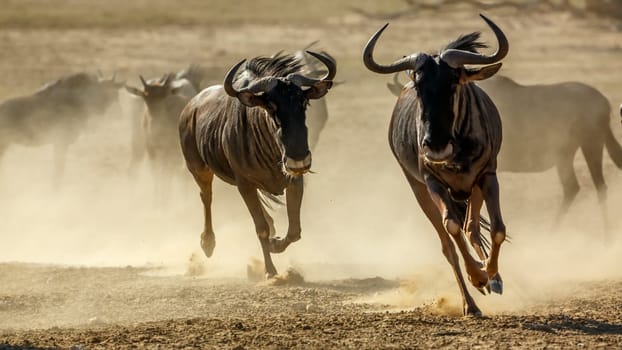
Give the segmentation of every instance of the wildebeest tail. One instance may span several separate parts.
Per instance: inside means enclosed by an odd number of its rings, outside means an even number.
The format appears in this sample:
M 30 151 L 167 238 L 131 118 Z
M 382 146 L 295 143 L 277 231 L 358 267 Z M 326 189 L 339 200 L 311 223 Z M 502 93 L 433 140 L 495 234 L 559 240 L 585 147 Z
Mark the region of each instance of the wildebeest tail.
M 264 205 L 271 210 L 275 209 L 274 208 L 273 204 L 276 204 L 281 206 L 285 204 L 281 199 L 279 196 L 270 193 L 262 190 L 258 190 L 259 197 L 263 205 Z
M 605 143 L 608 152 L 611 158 L 615 164 L 618 168 L 622 169 L 622 147 L 615 138 L 611 128 L 607 127 Z M 621 107 L 621 117 L 622 115 L 622 105 Z
M 477 241 L 482 248 L 483 251 L 486 257 L 490 249 L 490 240 L 482 233 L 485 232 L 490 233 L 490 224 L 488 220 L 480 215 L 480 232 L 479 237 L 476 237 Z M 463 228 L 466 220 L 467 210 L 468 206 L 468 202 L 453 202 L 455 207 L 454 212 L 458 214 L 458 218 L 462 224 Z

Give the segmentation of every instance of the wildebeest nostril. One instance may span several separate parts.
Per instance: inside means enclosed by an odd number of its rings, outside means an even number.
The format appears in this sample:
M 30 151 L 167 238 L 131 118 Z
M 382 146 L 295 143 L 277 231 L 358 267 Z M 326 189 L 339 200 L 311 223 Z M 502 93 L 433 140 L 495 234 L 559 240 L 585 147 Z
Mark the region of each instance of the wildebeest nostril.
M 425 136 L 422 142 L 422 146 L 425 147 L 429 148 L 432 142 L 431 137 L 429 136 Z

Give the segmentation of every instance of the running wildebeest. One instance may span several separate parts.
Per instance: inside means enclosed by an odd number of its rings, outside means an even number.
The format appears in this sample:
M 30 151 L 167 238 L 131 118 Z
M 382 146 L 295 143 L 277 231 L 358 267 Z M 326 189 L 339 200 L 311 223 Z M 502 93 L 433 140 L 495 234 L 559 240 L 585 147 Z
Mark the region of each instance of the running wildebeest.
M 149 159 L 156 186 L 155 193 L 162 203 L 167 199 L 170 183 L 182 167 L 183 161 L 179 145 L 178 131 L 179 115 L 190 99 L 196 95 L 197 90 L 185 79 L 178 79 L 173 73 L 164 75 L 160 80 L 146 81 L 143 77 L 139 76 L 143 86 L 142 90 L 130 86 L 126 86 L 127 91 L 136 96 L 142 98 L 146 107 L 143 116 L 144 147 Z
M 206 256 L 210 258 L 216 245 L 211 216 L 212 184 L 214 175 L 237 188 L 252 216 L 263 253 L 266 275 L 271 278 L 277 273 L 270 254 L 283 252 L 291 243 L 301 239 L 300 209 L 303 193 L 303 175 L 310 170 L 311 162 L 305 119 L 305 110 L 310 99 L 318 99 L 325 95 L 331 87 L 336 73 L 336 63 L 329 58 L 313 52 L 308 52 L 327 67 L 328 73 L 319 79 L 310 78 L 300 73 L 303 68 L 301 60 L 292 55 L 278 55 L 274 57 L 256 57 L 247 62 L 242 71 L 238 73 L 245 60 L 238 63 L 227 73 L 223 85 L 212 86 L 204 90 L 191 100 L 181 114 L 179 131 L 182 150 L 188 168 L 198 184 L 204 208 L 204 229 L 201 235 L 201 246 Z M 282 238 L 270 237 L 274 230 L 273 221 L 261 200 L 274 199 L 285 191 L 289 225 L 287 235 Z M 258 191 L 264 195 L 260 198 Z
M 499 249 L 505 239 L 506 231 L 501 214 L 499 199 L 499 187 L 496 174 L 496 158 L 501 146 L 502 133 L 501 122 L 497 109 L 486 93 L 471 81 L 487 79 L 501 68 L 499 61 L 505 57 L 509 49 L 508 41 L 502 31 L 490 20 L 480 14 L 494 33 L 498 42 L 498 51 L 489 57 L 476 51 L 487 46 L 479 41 L 479 32 L 464 35 L 449 44 L 437 55 L 415 53 L 386 66 L 377 63 L 373 57 L 374 46 L 388 23 L 374 34 L 363 50 L 363 59 L 366 67 L 373 72 L 387 74 L 409 70 L 413 77 L 413 83 L 401 93 L 395 106 L 389 128 L 389 144 L 413 191 L 419 204 L 439 235 L 443 252 L 453 269 L 463 298 L 463 311 L 465 315 L 481 315 L 480 311 L 467 289 L 451 237 L 456 242 L 464 261 L 470 282 L 483 294 L 485 286 L 491 292 L 502 293 L 502 281 L 498 272 Z M 490 217 L 491 249 L 489 258 L 482 244 L 480 229 L 480 211 L 484 200 Z M 464 233 L 469 238 L 470 243 L 482 262 L 472 257 Z M 465 68 L 465 65 L 488 65 L 480 68 Z
M 31 95 L 12 98 L 0 102 L 0 157 L 12 143 L 27 146 L 38 146 L 52 144 L 54 161 L 53 176 L 53 183 L 57 186 L 60 182 L 64 168 L 66 153 L 70 145 L 75 142 L 85 128 L 89 117 L 104 113 L 110 105 L 117 101 L 118 91 L 124 84 L 115 82 L 114 77 L 107 79 L 100 78 L 96 75 L 84 73 L 75 73 L 46 84 Z
M 508 77 L 498 75 L 477 84 L 489 94 L 502 116 L 504 132 L 504 142 L 498 157 L 498 170 L 519 173 L 542 172 L 555 167 L 563 188 L 563 200 L 556 216 L 556 224 L 567 211 L 580 189 L 573 165 L 576 152 L 581 149 L 596 188 L 602 213 L 606 216 L 606 187 L 603 174 L 603 148 L 607 148 L 608 153 L 617 167 L 622 168 L 622 148 L 616 140 L 610 127 L 611 107 L 606 97 L 595 88 L 579 82 L 567 82 L 552 84 L 520 85 Z M 403 86 L 394 75 L 394 82 L 388 85 L 393 94 L 399 96 Z M 546 131 L 546 137 L 542 137 L 542 131 Z

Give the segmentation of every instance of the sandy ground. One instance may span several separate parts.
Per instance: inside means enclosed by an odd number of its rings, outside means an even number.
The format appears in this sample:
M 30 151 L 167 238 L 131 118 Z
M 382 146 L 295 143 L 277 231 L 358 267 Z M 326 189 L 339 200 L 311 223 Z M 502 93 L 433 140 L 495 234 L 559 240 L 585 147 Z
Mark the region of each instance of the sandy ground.
M 192 17 L 159 16 L 156 22 L 140 17 L 158 8 L 142 7 L 131 26 L 113 22 L 91 26 L 83 19 L 52 26 L 36 19 L 38 11 L 14 11 L 33 16 L 32 22 L 1 20 L 0 38 L 0 96 L 9 97 L 27 93 L 60 75 L 82 70 L 114 72 L 131 84 L 138 84 L 137 75 L 158 76 L 196 61 L 215 72 L 211 80 L 218 83 L 230 65 L 242 58 L 296 50 L 315 40 L 338 59 L 340 84 L 327 95 L 330 119 L 314 154 L 314 174 L 308 176 L 302 214 L 303 238 L 274 259 L 277 267 L 286 277 L 278 282 L 248 282 L 246 264 L 261 253 L 250 218 L 235 190 L 216 182 L 213 213 L 218 247 L 210 260 L 203 257 L 198 244 L 202 221 L 199 194 L 186 173 L 165 206 L 155 204 L 148 164 L 142 164 L 138 174 L 128 175 L 131 117 L 122 115 L 118 108 L 89 122 L 89 128 L 70 149 L 62 188 L 53 190 L 50 177 L 51 147 L 11 147 L 1 160 L 0 177 L 0 348 L 473 348 L 589 348 L 622 346 L 622 246 L 618 208 L 622 203 L 622 176 L 605 152 L 605 178 L 609 186 L 607 208 L 600 207 L 584 161 L 578 153 L 575 164 L 582 189 L 564 221 L 555 227 L 552 220 L 562 196 L 554 169 L 540 174 L 500 174 L 503 213 L 513 242 L 503 247 L 500 265 L 505 284 L 504 296 L 474 296 L 486 317 L 475 319 L 461 317 L 458 291 L 435 234 L 418 207 L 386 144 L 386 130 L 394 99 L 384 86 L 391 79 L 365 71 L 359 54 L 367 38 L 385 21 L 365 19 L 344 5 L 323 16 L 315 8 L 303 22 L 299 17 L 271 22 L 265 11 L 230 22 Z M 506 9 L 488 14 L 506 31 L 512 47 L 502 72 L 525 84 L 577 80 L 591 84 L 606 94 L 615 112 L 622 98 L 621 70 L 622 37 L 616 23 L 574 18 L 564 14 L 521 15 Z M 440 13 L 427 12 L 392 21 L 378 48 L 378 60 L 387 61 L 415 51 L 434 51 L 460 34 L 480 29 L 488 42 L 493 40 L 475 10 Z M 282 208 L 275 211 L 278 232 L 285 232 L 286 219 Z M 622 140 L 619 118 L 614 111 L 611 124 L 617 139 Z M 611 229 L 606 242 L 601 214 L 608 214 Z M 290 267 L 301 273 L 303 281 L 291 278 Z M 56 11 L 68 22 L 73 12 Z M 67 0 L 77 17 L 85 14 Z M 236 9 L 227 9 L 227 17 L 236 18 Z

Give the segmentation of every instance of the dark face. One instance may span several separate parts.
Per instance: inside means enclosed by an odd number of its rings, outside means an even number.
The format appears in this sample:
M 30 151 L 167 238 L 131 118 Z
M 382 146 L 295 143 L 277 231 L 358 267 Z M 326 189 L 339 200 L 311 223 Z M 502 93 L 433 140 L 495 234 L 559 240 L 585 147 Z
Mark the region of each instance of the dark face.
M 452 130 L 454 118 L 453 107 L 454 94 L 459 83 L 459 71 L 450 67 L 445 63 L 432 57 L 428 57 L 419 71 L 413 73 L 412 77 L 419 100 L 421 111 L 422 129 L 419 136 L 419 147 L 429 161 L 445 161 L 453 154 L 453 135 Z
M 167 85 L 150 84 L 144 87 L 144 99 L 147 103 L 164 100 L 167 96 L 171 94 L 171 88 Z
M 275 88 L 269 91 L 264 95 L 271 109 L 273 109 L 272 114 L 280 129 L 280 139 L 285 151 L 285 166 L 288 171 L 295 173 L 304 173 L 311 167 L 311 156 L 308 144 L 308 133 L 305 121 L 305 112 L 308 102 L 307 96 L 301 88 L 290 82 L 279 81 Z

